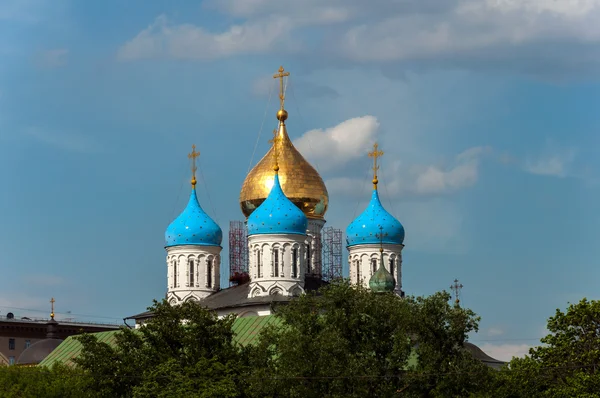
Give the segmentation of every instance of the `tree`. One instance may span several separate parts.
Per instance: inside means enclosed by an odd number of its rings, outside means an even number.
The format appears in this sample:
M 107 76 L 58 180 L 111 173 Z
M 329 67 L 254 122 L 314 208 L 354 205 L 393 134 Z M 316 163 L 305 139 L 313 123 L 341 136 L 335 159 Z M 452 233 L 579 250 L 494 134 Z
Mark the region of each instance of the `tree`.
M 56 365 L 51 369 L 36 367 L 10 366 L 0 366 L 0 385 L 1 397 L 6 398 L 44 397 L 51 398 L 76 398 L 84 396 L 84 387 L 87 381 L 86 376 L 78 371 L 62 365 Z
M 576 304 L 570 304 L 565 314 L 557 308 L 555 315 L 548 320 L 547 328 L 551 333 L 540 340 L 544 345 L 530 349 L 529 356 L 522 358 L 515 358 L 510 362 L 509 367 L 498 374 L 497 386 L 498 396 L 515 397 L 600 397 L 600 301 L 589 301 L 585 298 Z
M 468 332 L 477 328 L 477 320 L 472 312 L 449 306 L 449 294 L 440 293 L 428 298 L 411 298 L 403 299 L 392 293 L 377 294 L 360 287 L 354 287 L 345 281 L 334 283 L 320 290 L 319 294 L 310 293 L 275 309 L 283 323 L 264 330 L 251 356 L 253 373 L 249 380 L 249 393 L 254 396 L 317 397 L 333 397 L 396 396 L 400 390 L 404 396 L 467 396 L 471 391 L 484 386 L 483 382 L 475 382 L 477 372 L 487 375 L 487 369 L 469 355 L 462 345 Z M 474 372 L 470 377 L 445 376 L 441 374 L 449 371 Z M 419 358 L 415 365 L 415 355 Z
M 451 295 L 446 292 L 440 292 L 427 297 L 411 297 L 406 300 L 411 307 L 412 319 L 411 328 L 416 344 L 415 354 L 419 357 L 415 365 L 410 368 L 413 372 L 409 372 L 411 383 L 408 389 L 414 396 L 437 397 L 457 397 L 468 396 L 485 391 L 489 388 L 493 371 L 484 364 L 474 358 L 471 353 L 466 350 L 464 346 L 468 333 L 478 330 L 479 317 L 471 310 L 450 304 Z
M 117 334 L 115 346 L 100 342 L 92 334 L 78 337 L 83 346 L 81 357 L 75 359 L 77 366 L 91 376 L 91 381 L 88 385 L 88 391 L 102 397 L 236 397 L 242 394 L 244 380 L 238 376 L 246 371 L 244 350 L 234 342 L 232 327 L 235 316 L 230 316 L 219 319 L 215 313 L 207 310 L 196 303 L 189 302 L 176 306 L 169 305 L 165 300 L 149 308 L 155 315 L 144 327 L 134 330 L 124 328 Z

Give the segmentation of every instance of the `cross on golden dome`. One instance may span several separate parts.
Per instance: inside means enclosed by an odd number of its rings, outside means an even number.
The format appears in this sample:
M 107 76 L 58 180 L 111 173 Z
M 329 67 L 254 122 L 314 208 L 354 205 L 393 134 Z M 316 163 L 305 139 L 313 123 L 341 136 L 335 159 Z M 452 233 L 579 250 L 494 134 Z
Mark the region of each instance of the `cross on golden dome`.
M 329 198 L 325 184 L 317 171 L 302 155 L 294 146 L 287 132 L 287 128 L 285 124 L 288 114 L 284 108 L 285 92 L 284 78 L 291 75 L 281 67 L 273 77 L 280 80 L 280 108 L 277 113 L 278 124 L 276 137 L 270 141 L 271 145 L 268 151 L 258 163 L 253 167 L 244 180 L 240 194 L 240 206 L 243 214 L 247 217 L 261 204 L 269 194 L 273 185 L 274 158 L 278 169 L 277 173 L 284 194 L 311 219 L 322 220 L 327 210 Z
M 379 169 L 378 162 L 378 158 L 382 157 L 384 153 L 383 151 L 378 150 L 379 147 L 377 141 L 373 146 L 373 151 L 368 153 L 368 156 L 373 158 L 373 168 L 374 176 L 372 181 L 374 185 L 374 189 L 377 189 L 378 180 L 377 175 L 377 170 Z
M 277 113 L 277 119 L 283 123 L 287 118 L 288 114 L 284 109 L 285 95 L 284 77 L 288 77 L 290 74 L 289 72 L 285 72 L 283 66 L 280 66 L 278 73 L 274 74 L 273 78 L 280 79 L 280 90 L 279 94 L 280 102 L 280 109 Z
M 191 183 L 194 188 L 196 184 L 197 183 L 196 178 L 196 169 L 197 171 L 196 162 L 196 158 L 200 156 L 200 153 L 196 151 L 196 147 L 193 143 L 192 148 L 192 152 L 188 154 L 188 158 L 191 159 L 191 164 L 192 178 Z

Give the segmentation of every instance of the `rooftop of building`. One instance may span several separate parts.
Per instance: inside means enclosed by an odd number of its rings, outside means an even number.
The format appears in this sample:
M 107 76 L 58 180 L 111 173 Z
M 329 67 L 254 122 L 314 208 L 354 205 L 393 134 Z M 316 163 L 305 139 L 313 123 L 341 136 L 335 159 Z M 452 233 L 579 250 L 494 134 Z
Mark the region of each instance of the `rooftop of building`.
M 242 345 L 252 344 L 257 341 L 259 335 L 262 329 L 267 326 L 280 324 L 282 320 L 273 314 L 266 316 L 254 316 L 237 318 L 232 326 L 235 341 Z M 82 347 L 80 343 L 74 336 L 70 336 L 65 340 L 44 359 L 39 365 L 50 367 L 57 363 L 64 364 L 70 366 L 74 365 L 73 359 L 80 355 Z M 465 342 L 464 346 L 474 357 L 490 367 L 497 369 L 506 363 L 505 362 L 497 360 L 484 353 L 480 348 L 470 342 Z M 116 345 L 116 334 L 120 331 L 110 331 L 94 333 L 99 342 L 104 342 L 111 346 Z M 414 353 L 410 356 L 408 366 L 415 365 L 418 358 Z

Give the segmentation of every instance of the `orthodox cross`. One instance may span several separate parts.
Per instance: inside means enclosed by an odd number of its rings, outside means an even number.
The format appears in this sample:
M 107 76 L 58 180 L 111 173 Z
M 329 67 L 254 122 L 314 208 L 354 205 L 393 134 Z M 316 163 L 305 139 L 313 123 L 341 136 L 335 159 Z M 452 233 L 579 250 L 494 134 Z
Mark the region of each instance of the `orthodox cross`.
M 277 170 L 275 171 L 278 171 L 279 167 L 278 166 L 278 156 L 279 156 L 277 144 L 281 139 L 282 138 L 278 136 L 278 132 L 275 128 L 275 130 L 273 130 L 273 138 L 268 142 L 273 145 L 273 154 L 275 166 L 274 166 Z
M 273 78 L 278 79 L 276 78 L 280 79 L 280 91 L 279 95 L 280 101 L 280 109 L 283 110 L 284 108 L 285 93 L 284 90 L 284 84 L 283 77 L 287 77 L 291 74 L 289 72 L 285 72 L 283 66 L 280 66 L 278 73 L 274 74 Z
M 54 307 L 55 299 L 52 297 L 50 301 L 51 305 L 51 313 L 50 315 L 53 320 L 54 318 Z
M 463 287 L 463 285 L 459 283 L 459 279 L 455 279 L 453 285 L 450 286 L 450 289 L 454 292 L 455 298 L 455 305 L 458 306 L 459 306 L 460 300 L 460 292 Z
M 368 156 L 373 158 L 373 169 L 374 175 L 373 179 L 374 189 L 376 189 L 378 181 L 377 176 L 377 171 L 379 168 L 378 163 L 378 159 L 382 156 L 383 156 L 384 152 L 377 149 L 379 148 L 377 143 L 376 142 L 373 146 L 373 151 L 368 153 Z
M 192 178 L 191 182 L 193 187 L 195 187 L 196 183 L 196 169 L 197 171 L 196 162 L 196 158 L 199 157 L 200 153 L 196 151 L 196 146 L 192 144 L 192 152 L 188 154 L 188 158 L 191 159 L 191 164 L 192 162 L 191 168 L 192 174 Z

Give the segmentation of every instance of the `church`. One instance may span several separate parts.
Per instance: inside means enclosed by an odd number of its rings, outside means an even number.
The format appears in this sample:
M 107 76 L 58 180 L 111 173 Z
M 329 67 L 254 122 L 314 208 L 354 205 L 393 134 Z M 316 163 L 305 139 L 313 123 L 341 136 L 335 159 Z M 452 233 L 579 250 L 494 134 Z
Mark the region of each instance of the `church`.
M 285 109 L 285 77 L 290 75 L 281 66 L 274 76 L 280 83 L 278 121 L 269 150 L 245 178 L 240 195 L 241 210 L 246 219 L 241 229 L 229 231 L 230 286 L 221 288 L 221 276 L 223 233 L 221 228 L 203 209 L 196 195 L 196 160 L 199 155 L 194 145 L 189 156 L 191 163 L 191 189 L 188 204 L 165 231 L 167 300 L 172 305 L 193 301 L 216 312 L 218 316 L 233 314 L 237 316 L 233 326 L 236 341 L 248 345 L 257 339 L 261 329 L 278 320 L 272 313 L 274 304 L 285 303 L 306 292 L 316 290 L 342 274 L 341 232 L 333 234 L 340 237 L 337 250 L 324 250 L 324 228 L 329 199 L 327 189 L 320 175 L 294 146 L 288 134 L 286 124 L 288 113 Z M 404 247 L 405 230 L 401 223 L 383 207 L 378 194 L 378 160 L 383 154 L 376 142 L 368 154 L 373 160 L 372 192 L 368 205 L 354 220 L 350 220 L 346 229 L 349 277 L 352 284 L 361 285 L 375 292 L 386 292 L 402 296 L 402 251 Z M 41 362 L 39 366 L 51 366 L 56 363 L 72 365 L 74 360 L 81 352 L 81 344 L 70 337 Z M 465 342 L 465 347 L 474 357 L 493 368 L 500 368 L 504 363 L 490 357 L 474 344 Z M 124 319 L 125 324 L 132 319 L 137 329 L 154 316 L 151 312 L 144 312 Z M 115 345 L 115 330 L 96 334 L 100 341 Z M 324 272 L 323 264 L 329 264 L 329 272 Z
M 288 113 L 285 109 L 285 78 L 290 74 L 281 67 L 273 77 L 279 79 L 279 109 L 276 114 L 278 123 L 269 150 L 245 178 L 240 195 L 241 211 L 245 217 L 244 230 L 246 257 L 242 272 L 236 272 L 233 285 L 225 288 L 220 287 L 223 237 L 222 229 L 203 209 L 196 195 L 196 159 L 199 155 L 194 146 L 188 156 L 192 163 L 191 191 L 187 206 L 165 231 L 165 239 L 167 274 L 167 299 L 173 306 L 192 299 L 222 315 L 234 313 L 240 317 L 271 315 L 271 303 L 288 301 L 306 291 L 315 290 L 326 283 L 322 270 L 322 236 L 329 199 L 327 189 L 319 173 L 294 146 L 288 134 L 286 124 Z M 368 206 L 346 229 L 350 281 L 366 287 L 402 295 L 402 253 L 405 232 L 401 223 L 383 207 L 378 194 L 378 160 L 384 153 L 374 144 L 373 151 L 367 154 L 373 158 L 373 188 Z M 129 317 L 139 325 L 152 316 L 149 312 Z M 341 272 L 341 244 L 337 264 Z M 230 275 L 234 272 L 230 265 Z

